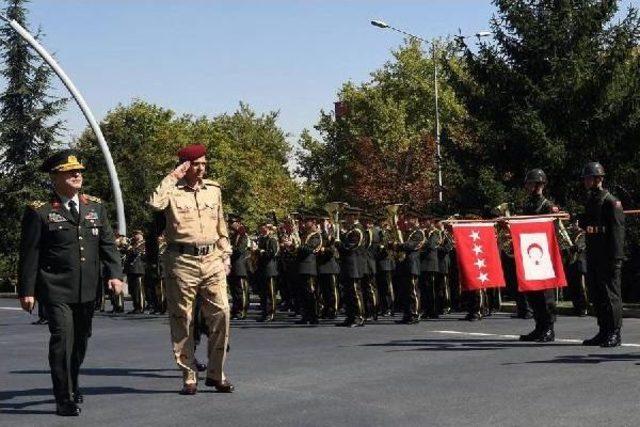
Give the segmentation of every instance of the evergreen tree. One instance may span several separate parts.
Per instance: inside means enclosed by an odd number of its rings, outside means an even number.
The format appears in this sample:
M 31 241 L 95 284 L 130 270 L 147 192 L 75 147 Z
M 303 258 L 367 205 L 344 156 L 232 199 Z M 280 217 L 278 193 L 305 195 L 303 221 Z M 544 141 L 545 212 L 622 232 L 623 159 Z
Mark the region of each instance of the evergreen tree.
M 581 195 L 579 171 L 587 161 L 601 161 L 607 169 L 610 186 L 627 182 L 631 188 L 638 188 L 639 179 L 635 166 L 640 158 L 638 147 L 640 108 L 639 98 L 640 80 L 639 58 L 637 49 L 640 32 L 640 22 L 637 11 L 631 7 L 618 22 L 618 2 L 611 0 L 494 0 L 498 13 L 491 22 L 496 42 L 484 44 L 476 54 L 465 48 L 465 74 L 453 72 L 455 86 L 470 115 L 469 126 L 479 143 L 470 148 L 465 146 L 455 154 L 469 174 L 460 203 L 472 205 L 479 203 L 493 204 L 505 201 L 497 198 L 518 199 L 527 169 L 542 167 L 550 178 L 549 193 L 562 206 L 572 210 L 579 207 Z
M 52 71 L 29 46 L 6 22 L 0 28 L 1 41 L 0 52 L 3 62 L 1 73 L 7 86 L 0 96 L 0 187 L 2 191 L 0 195 L 0 279 L 14 276 L 18 247 L 20 218 L 27 202 L 47 196 L 43 178 L 37 171 L 42 161 L 51 151 L 62 128 L 62 122 L 55 118 L 65 106 L 66 101 L 49 95 Z M 26 0 L 11 0 L 6 2 L 5 15 L 27 28 L 27 17 Z

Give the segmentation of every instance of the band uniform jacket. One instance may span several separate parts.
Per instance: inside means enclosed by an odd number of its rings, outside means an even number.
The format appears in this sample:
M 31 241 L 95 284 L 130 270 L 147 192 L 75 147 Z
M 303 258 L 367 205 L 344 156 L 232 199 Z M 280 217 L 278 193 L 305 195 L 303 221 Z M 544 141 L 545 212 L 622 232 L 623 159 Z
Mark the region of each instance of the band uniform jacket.
M 438 255 L 438 249 L 440 242 L 440 231 L 436 229 L 431 229 L 426 233 L 426 241 L 420 253 L 420 272 L 440 272 L 440 265 Z
M 247 234 L 243 232 L 238 232 L 232 230 L 230 234 L 230 239 L 232 247 L 232 253 L 230 258 L 231 266 L 230 276 L 237 277 L 248 277 L 248 270 L 247 266 L 249 251 L 249 240 Z
M 441 241 L 437 249 L 438 254 L 439 272 L 446 275 L 450 272 L 451 260 L 451 253 L 453 249 L 453 244 L 450 236 L 446 236 L 444 231 L 439 230 Z
M 348 231 L 343 233 L 341 237 L 341 244 L 339 247 L 341 261 L 340 266 L 341 273 L 344 278 L 353 279 L 359 279 L 363 277 L 363 274 L 361 270 L 361 253 L 360 248 L 363 243 L 364 237 L 361 227 L 355 226 Z
M 320 231 L 316 231 L 306 235 L 303 243 L 298 249 L 298 274 L 316 276 L 318 272 L 317 266 L 316 253 L 322 245 L 322 237 Z
M 325 232 L 322 232 L 322 238 L 324 246 L 323 250 L 320 251 L 316 258 L 318 269 L 318 274 L 323 275 L 323 274 L 336 275 L 340 273 L 340 267 L 338 261 L 338 250 L 335 244 L 333 237 L 330 238 Z
M 398 249 L 402 251 L 407 255 L 405 257 L 401 262 L 399 266 L 399 273 L 405 275 L 413 275 L 418 276 L 420 273 L 420 251 L 426 240 L 425 234 L 423 230 L 418 228 L 409 233 L 407 240 L 403 244 L 398 245 Z
M 33 202 L 27 207 L 22 220 L 18 289 L 19 297 L 34 296 L 42 303 L 82 303 L 94 300 L 101 275 L 101 265 L 104 266 L 106 279 L 122 278 L 122 270 L 120 257 L 115 245 L 115 240 L 105 208 L 97 198 L 83 194 L 79 196 L 79 216 L 77 221 L 62 204 L 56 194 L 49 202 Z
M 381 238 L 379 233 L 380 229 L 377 227 L 370 228 L 365 228 L 365 236 L 368 241 L 367 251 L 366 253 L 367 257 L 367 261 L 369 274 L 374 275 L 376 274 L 377 270 L 376 260 Z
M 145 264 L 146 260 L 145 243 L 144 241 L 134 244 L 128 249 L 126 253 L 124 266 L 124 270 L 126 274 L 135 275 L 145 275 Z
M 371 243 L 371 233 L 359 222 L 355 224 L 355 227 L 359 229 L 363 237 L 360 245 L 357 250 L 359 266 L 361 276 L 365 276 L 373 274 L 370 268 L 369 259 L 369 247 Z
M 278 276 L 278 270 L 277 257 L 279 250 L 279 245 L 277 237 L 272 233 L 259 236 L 257 243 L 258 249 L 260 252 L 257 265 L 257 272 L 259 276 L 263 278 L 276 277 Z
M 391 231 L 382 229 L 378 229 L 379 237 L 379 245 L 378 249 L 376 253 L 377 261 L 377 271 L 395 271 L 395 262 L 394 255 L 393 251 L 388 248 L 388 244 L 390 240 L 390 235 Z

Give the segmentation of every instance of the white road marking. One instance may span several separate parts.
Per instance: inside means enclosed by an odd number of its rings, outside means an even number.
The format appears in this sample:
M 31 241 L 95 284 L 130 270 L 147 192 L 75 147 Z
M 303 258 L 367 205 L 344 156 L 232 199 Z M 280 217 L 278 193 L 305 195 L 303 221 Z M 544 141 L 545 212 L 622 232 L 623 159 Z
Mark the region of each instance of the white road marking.
M 520 335 L 496 334 L 489 333 L 471 332 L 458 331 L 448 330 L 431 330 L 427 332 L 442 334 L 455 335 L 473 336 L 494 337 L 508 339 L 518 339 Z M 570 343 L 581 344 L 583 340 L 577 339 L 556 339 L 555 342 L 566 343 Z M 640 348 L 640 344 L 630 343 L 623 343 L 622 346 L 627 347 Z
M 18 307 L 0 307 L 0 310 L 5 310 L 18 311 L 22 311 L 22 308 Z

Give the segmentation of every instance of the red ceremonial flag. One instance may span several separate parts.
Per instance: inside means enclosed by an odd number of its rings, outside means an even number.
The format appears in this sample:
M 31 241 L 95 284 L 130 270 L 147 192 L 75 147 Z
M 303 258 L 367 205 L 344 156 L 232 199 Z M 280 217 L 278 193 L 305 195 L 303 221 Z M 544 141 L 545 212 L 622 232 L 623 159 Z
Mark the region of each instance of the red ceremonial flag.
M 509 220 L 509 227 L 513 242 L 514 254 L 519 291 L 523 292 L 549 289 L 567 286 L 567 282 L 565 277 L 559 245 L 556 238 L 556 232 L 553 218 L 539 218 L 541 219 L 518 220 Z
M 505 287 L 505 283 L 497 241 L 494 223 L 479 223 L 459 223 L 452 226 L 461 286 L 467 291 L 498 287 Z

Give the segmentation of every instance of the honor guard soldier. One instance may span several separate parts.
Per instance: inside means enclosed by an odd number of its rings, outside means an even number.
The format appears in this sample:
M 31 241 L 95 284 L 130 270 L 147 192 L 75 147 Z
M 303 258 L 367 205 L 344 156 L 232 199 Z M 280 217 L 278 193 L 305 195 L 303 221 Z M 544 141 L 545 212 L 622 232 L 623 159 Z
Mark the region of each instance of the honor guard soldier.
M 525 293 L 527 300 L 533 311 L 533 315 L 535 322 L 535 327 L 533 331 L 528 334 L 519 336 L 521 341 L 551 342 L 555 340 L 554 324 L 556 319 L 556 312 L 555 289 L 545 289 L 547 290 L 531 291 Z M 525 181 L 525 188 L 528 193 L 528 197 L 526 200 L 522 211 L 524 215 L 536 215 L 549 214 L 558 212 L 558 208 L 542 194 L 547 183 L 547 179 L 546 175 L 542 169 L 532 169 L 526 174 Z
M 327 319 L 335 319 L 338 312 L 339 302 L 339 295 L 338 280 L 340 269 L 338 262 L 338 251 L 335 240 L 335 230 L 328 217 L 323 217 L 322 238 L 322 246 L 317 256 L 318 274 L 318 283 L 320 287 L 322 304 L 322 310 L 321 317 Z
M 231 271 L 229 275 L 229 282 L 231 290 L 232 302 L 231 315 L 233 319 L 240 320 L 246 319 L 250 300 L 248 277 L 248 271 L 249 241 L 245 226 L 242 223 L 243 218 L 238 215 L 229 215 L 230 221 L 230 238 L 233 251 L 231 257 Z
M 583 344 L 590 346 L 615 347 L 621 344 L 622 311 L 621 288 L 621 266 L 624 258 L 625 218 L 621 202 L 603 187 L 603 182 L 605 174 L 604 168 L 597 162 L 587 163 L 583 169 L 582 178 L 588 193 L 588 197 L 585 206 L 584 218 L 581 224 L 586 233 L 587 283 L 590 298 L 593 305 L 599 330 L 593 338 L 585 340 Z
M 63 416 L 77 416 L 80 412 L 78 404 L 83 402 L 83 396 L 79 387 L 78 377 L 81 365 L 84 359 L 90 334 L 96 290 L 100 283 L 100 266 L 104 265 L 109 289 L 117 293 L 122 290 L 120 259 L 105 208 L 97 198 L 80 193 L 83 182 L 82 171 L 86 168 L 78 161 L 77 152 L 65 149 L 53 155 L 43 163 L 41 171 L 50 173 L 54 191 L 49 200 L 32 202 L 25 211 L 22 222 L 18 290 L 21 305 L 24 310 L 32 312 L 35 297 L 43 305 L 49 321 L 48 325 L 51 335 L 49 343 L 49 361 L 56 405 L 56 414 Z
M 130 245 L 126 253 L 124 266 L 124 270 L 127 276 L 127 282 L 129 291 L 133 304 L 133 310 L 128 314 L 139 314 L 143 313 L 145 305 L 145 290 L 144 286 L 145 268 L 145 242 L 142 230 L 134 230 Z
M 450 280 L 451 260 L 451 253 L 453 250 L 453 239 L 445 229 L 441 219 L 435 224 L 439 235 L 439 244 L 437 249 L 438 257 L 438 273 L 436 276 L 436 287 L 440 297 L 438 307 L 438 314 L 446 314 L 450 312 L 452 303 L 451 298 Z
M 361 327 L 365 325 L 363 299 L 361 287 L 361 280 L 363 276 L 361 269 L 361 247 L 364 241 L 364 230 L 358 220 L 360 209 L 351 207 L 347 207 L 344 212 L 345 222 L 346 228 L 340 237 L 341 241 L 339 246 L 340 256 L 340 271 L 343 288 L 346 313 L 346 319 L 336 326 L 355 327 Z
M 405 299 L 404 306 L 404 316 L 400 323 L 413 324 L 419 323 L 420 315 L 420 291 L 418 283 L 420 272 L 420 252 L 425 244 L 426 238 L 425 234 L 420 225 L 418 213 L 408 211 L 406 215 L 407 237 L 404 243 L 400 243 L 396 244 L 396 249 L 405 255 L 398 266 L 398 272 L 401 278 L 403 285 L 403 291 Z
M 586 261 L 586 236 L 584 230 L 580 228 L 578 221 L 574 221 L 568 229 L 573 245 L 568 248 L 567 263 L 567 279 L 572 302 L 575 314 L 580 317 L 585 317 L 588 313 L 588 295 L 586 287 L 587 259 Z
M 276 313 L 276 280 L 278 276 L 278 268 L 277 257 L 279 253 L 279 247 L 278 238 L 274 229 L 272 218 L 266 217 L 260 225 L 260 232 L 257 243 L 257 250 L 258 256 L 256 272 L 262 312 L 262 317 L 257 320 L 261 322 L 270 322 L 274 320 Z
M 304 229 L 301 244 L 297 251 L 298 261 L 298 274 L 300 282 L 301 290 L 300 294 L 301 298 L 302 318 L 295 323 L 299 324 L 311 324 L 315 325 L 319 323 L 319 307 L 317 283 L 317 273 L 318 275 L 316 256 L 322 246 L 322 237 L 317 225 L 317 219 L 312 216 L 308 215 L 303 217 Z
M 221 190 L 218 183 L 204 178 L 207 164 L 206 149 L 203 145 L 193 144 L 178 151 L 180 165 L 163 179 L 150 197 L 149 204 L 153 210 L 164 213 L 166 220 L 165 236 L 167 241 L 167 249 L 164 255 L 165 260 L 167 301 L 174 357 L 183 374 L 183 386 L 180 393 L 184 395 L 196 395 L 198 377 L 194 354 L 194 339 L 193 316 L 196 294 L 202 297 L 202 316 L 209 332 L 208 363 L 205 385 L 216 388 L 219 392 L 232 392 L 234 388 L 225 376 L 224 367 L 229 337 L 229 311 L 226 276 L 230 266 L 231 247 L 222 204 Z

